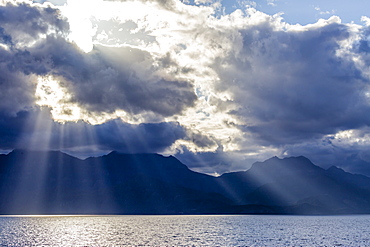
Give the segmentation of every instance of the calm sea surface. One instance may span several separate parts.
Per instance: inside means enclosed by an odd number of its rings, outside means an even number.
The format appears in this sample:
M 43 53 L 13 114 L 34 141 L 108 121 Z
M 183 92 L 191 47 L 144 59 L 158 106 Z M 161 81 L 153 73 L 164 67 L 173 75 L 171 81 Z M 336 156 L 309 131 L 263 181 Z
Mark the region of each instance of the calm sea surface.
M 360 216 L 80 216 L 4 217 L 0 217 L 0 246 L 370 246 L 370 216 Z

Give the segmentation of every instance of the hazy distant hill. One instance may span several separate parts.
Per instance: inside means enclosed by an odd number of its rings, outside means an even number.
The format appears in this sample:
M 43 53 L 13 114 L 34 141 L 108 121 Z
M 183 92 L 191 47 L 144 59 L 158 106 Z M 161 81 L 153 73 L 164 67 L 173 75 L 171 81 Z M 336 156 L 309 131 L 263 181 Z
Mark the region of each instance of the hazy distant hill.
M 275 213 L 302 214 L 370 213 L 370 178 L 364 176 L 347 173 L 335 166 L 325 170 L 314 165 L 306 157 L 295 157 L 283 159 L 272 158 L 263 162 L 257 162 L 247 171 L 227 173 L 219 177 L 214 177 L 192 171 L 172 156 L 166 157 L 156 154 L 121 154 L 116 152 L 100 157 L 81 160 L 57 151 L 43 152 L 16 150 L 6 155 L 0 155 L 0 214 L 170 214 Z
M 277 206 L 273 209 L 281 213 L 326 214 L 351 213 L 361 213 L 370 212 L 370 178 L 364 176 L 347 173 L 340 169 L 333 167 L 326 170 L 314 165 L 311 161 L 302 156 L 282 159 L 274 157 L 263 162 L 256 162 L 248 171 L 223 174 L 220 178 L 224 186 L 230 188 L 231 191 L 237 191 L 238 203 L 242 205 L 249 204 L 254 204 L 270 206 Z

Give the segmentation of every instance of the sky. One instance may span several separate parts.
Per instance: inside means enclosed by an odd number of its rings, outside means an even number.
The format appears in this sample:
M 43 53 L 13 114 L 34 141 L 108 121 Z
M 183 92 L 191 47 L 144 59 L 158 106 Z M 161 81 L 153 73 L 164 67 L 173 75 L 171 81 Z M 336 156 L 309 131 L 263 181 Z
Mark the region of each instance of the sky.
M 326 168 L 334 165 L 350 172 L 370 175 L 370 17 L 370 2 L 360 0 L 351 2 L 274 0 L 252 1 L 178 0 L 64 0 L 42 1 L 0 0 L 0 151 L 4 153 L 17 148 L 41 150 L 59 150 L 81 158 L 106 154 L 113 150 L 128 153 L 159 153 L 165 155 L 174 155 L 193 170 L 216 175 L 224 172 L 248 169 L 253 162 L 265 160 L 273 156 L 284 157 L 304 155 L 320 166 Z

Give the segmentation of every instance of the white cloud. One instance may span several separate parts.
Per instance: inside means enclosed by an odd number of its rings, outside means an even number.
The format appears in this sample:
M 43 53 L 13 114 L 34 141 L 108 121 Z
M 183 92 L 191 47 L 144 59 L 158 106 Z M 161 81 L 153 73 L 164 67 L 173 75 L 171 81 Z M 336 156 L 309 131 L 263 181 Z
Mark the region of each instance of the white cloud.
M 137 1 L 107 2 L 95 0 L 94 4 L 83 2 L 71 2 L 65 8 L 64 13 L 71 15 L 72 39 L 74 34 L 82 35 L 91 51 L 93 44 L 101 46 L 100 51 L 107 61 L 114 61 L 115 70 L 128 66 L 130 59 L 127 55 L 117 56 L 117 51 L 130 47 L 152 58 L 143 63 L 131 63 L 136 74 L 140 79 L 162 77 L 169 81 L 185 81 L 191 85 L 198 98 L 194 105 L 165 117 L 166 121 L 178 121 L 185 127 L 195 133 L 199 132 L 212 141 L 205 147 L 190 144 L 189 140 L 177 141 L 171 149 L 186 145 L 193 151 L 214 151 L 221 146 L 227 151 L 241 150 L 251 137 L 260 150 L 267 147 L 269 142 L 275 145 L 299 141 L 311 135 L 323 135 L 331 132 L 335 133 L 335 129 L 349 121 L 345 118 L 330 125 L 329 113 L 338 114 L 344 110 L 340 107 L 348 107 L 340 98 L 344 94 L 348 97 L 358 98 L 361 82 L 357 79 L 348 77 L 353 72 L 343 67 L 341 72 L 337 70 L 340 63 L 354 63 L 347 57 L 355 58 L 351 48 L 358 38 L 358 26 L 341 24 L 340 18 L 334 16 L 326 20 L 321 18 L 317 23 L 304 26 L 285 24 L 280 15 L 271 16 L 248 7 L 245 12 L 237 10 L 229 15 L 224 15 L 219 18 L 214 17 L 215 9 L 211 6 L 190 6 L 177 1 L 171 1 L 165 4 L 155 1 Z M 74 23 L 85 23 L 83 29 L 89 33 L 79 32 L 73 28 Z M 310 121 L 314 118 L 317 123 L 316 128 L 308 128 L 303 121 Z M 142 118 L 144 112 L 138 113 L 136 121 L 150 121 L 148 117 Z M 326 99 L 319 96 L 318 92 L 332 95 Z M 73 13 L 84 6 L 84 10 L 79 16 Z M 344 78 L 349 78 L 350 84 L 343 82 Z M 75 38 L 76 43 L 84 46 L 79 40 Z M 154 66 L 154 70 L 147 70 L 150 66 Z M 364 110 L 369 106 L 363 104 Z
M 370 18 L 366 16 L 362 16 L 361 19 L 362 22 L 365 23 L 366 26 L 370 26 Z
M 141 124 L 166 122 L 179 124 L 184 132 L 171 140 L 166 147 L 161 146 L 163 152 L 171 153 L 177 150 L 197 152 L 232 153 L 249 160 L 270 156 L 275 153 L 295 153 L 300 143 L 310 143 L 319 149 L 321 140 L 331 138 L 338 139 L 340 135 L 370 123 L 366 113 L 370 110 L 369 91 L 370 65 L 369 27 L 342 23 L 340 17 L 334 16 L 309 25 L 290 25 L 284 22 L 280 14 L 270 16 L 249 6 L 244 11 L 239 9 L 230 14 L 219 15 L 216 5 L 191 6 L 179 1 L 106 1 L 98 0 L 90 1 L 74 0 L 59 8 L 61 13 L 52 7 L 45 5 L 28 4 L 29 11 L 28 23 L 19 29 L 15 28 L 22 22 L 21 9 L 10 6 L 7 11 L 18 18 L 1 21 L 0 59 L 1 79 L 14 78 L 14 85 L 21 85 L 22 90 L 14 92 L 9 82 L 6 88 L 1 109 L 11 108 L 14 103 L 16 112 L 34 103 L 49 108 L 55 121 L 64 122 L 81 120 L 93 124 L 108 123 L 119 117 L 124 123 Z M 22 100 L 15 101 L 15 94 L 22 95 Z M 354 134 L 348 139 L 357 140 Z M 62 18 L 61 12 L 69 19 Z M 362 21 L 369 22 L 365 16 Z
M 257 7 L 257 3 L 255 1 L 247 0 L 239 0 L 237 1 L 239 6 L 244 7 L 250 8 L 249 7 L 255 8 Z
M 67 0 L 33 0 L 33 2 L 42 3 L 50 3 L 56 6 L 62 6 L 66 4 L 67 2 Z
M 330 10 L 323 11 L 320 7 L 316 6 L 314 6 L 314 9 L 321 15 L 332 15 L 336 13 L 336 11 L 337 10 L 333 9 L 329 11 Z
M 276 2 L 278 1 L 276 0 L 267 0 L 267 4 L 273 6 L 277 6 Z
M 194 3 L 198 5 L 201 4 L 208 4 L 213 2 L 213 0 L 195 0 Z

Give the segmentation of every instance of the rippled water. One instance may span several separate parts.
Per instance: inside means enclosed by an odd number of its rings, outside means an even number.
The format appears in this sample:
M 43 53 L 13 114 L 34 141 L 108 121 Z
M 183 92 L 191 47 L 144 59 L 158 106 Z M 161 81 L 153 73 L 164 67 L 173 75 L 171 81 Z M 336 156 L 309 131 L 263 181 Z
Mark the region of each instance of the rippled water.
M 245 216 L 78 216 L 8 217 L 0 217 L 0 240 L 1 246 L 370 246 L 370 216 Z

